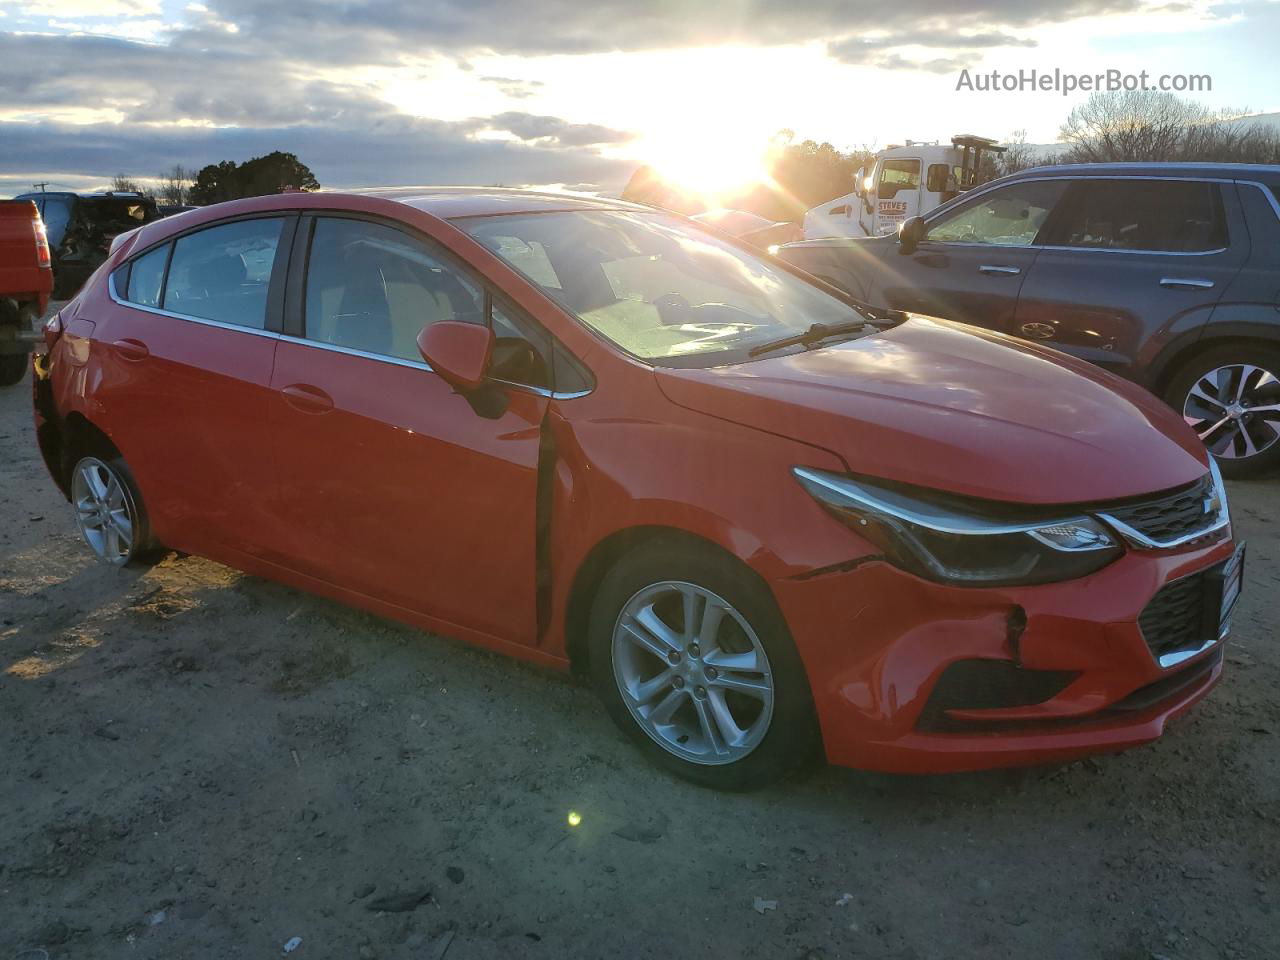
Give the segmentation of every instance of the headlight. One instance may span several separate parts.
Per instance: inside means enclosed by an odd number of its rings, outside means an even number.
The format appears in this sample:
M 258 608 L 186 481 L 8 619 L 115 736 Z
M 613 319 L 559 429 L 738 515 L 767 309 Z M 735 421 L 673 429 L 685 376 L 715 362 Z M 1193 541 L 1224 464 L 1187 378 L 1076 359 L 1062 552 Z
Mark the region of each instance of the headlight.
M 1119 543 L 1102 524 L 1090 516 L 1056 516 L 1034 507 L 1003 505 L 917 490 L 908 493 L 868 480 L 796 466 L 793 471 L 800 483 L 831 513 L 883 549 L 890 562 L 927 579 L 964 585 L 985 586 L 1046 583 L 1078 578 L 1101 568 L 1123 553 Z
M 1213 491 L 1213 498 L 1207 508 L 1211 512 L 1216 509 L 1218 517 L 1225 523 L 1230 523 L 1230 512 L 1228 499 L 1224 481 L 1215 456 L 1209 455 L 1209 462 Z

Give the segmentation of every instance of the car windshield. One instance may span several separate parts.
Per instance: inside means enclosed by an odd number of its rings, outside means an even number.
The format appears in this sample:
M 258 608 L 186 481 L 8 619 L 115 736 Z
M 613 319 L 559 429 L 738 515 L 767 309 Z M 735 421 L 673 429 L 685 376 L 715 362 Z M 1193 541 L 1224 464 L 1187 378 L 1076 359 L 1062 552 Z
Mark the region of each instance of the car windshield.
M 764 258 L 741 249 L 684 220 L 659 213 L 620 211 L 544 213 L 463 219 L 455 223 L 545 291 L 580 320 L 630 354 L 651 363 L 672 366 L 714 366 L 746 360 L 752 347 L 804 332 L 814 324 L 843 324 L 863 318 L 853 307 Z

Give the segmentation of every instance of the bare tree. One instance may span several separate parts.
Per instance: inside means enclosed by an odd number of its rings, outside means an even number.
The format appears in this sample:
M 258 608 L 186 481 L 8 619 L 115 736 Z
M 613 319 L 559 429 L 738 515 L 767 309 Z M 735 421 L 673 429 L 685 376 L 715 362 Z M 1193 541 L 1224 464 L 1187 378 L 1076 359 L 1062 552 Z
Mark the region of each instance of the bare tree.
M 134 180 L 121 172 L 113 177 L 111 182 L 110 191 L 118 193 L 123 192 L 129 192 L 144 193 L 143 188 Z
M 1205 162 L 1280 163 L 1280 132 L 1258 123 L 1250 121 L 1248 116 L 1193 126 L 1186 131 L 1179 160 Z
M 1110 93 L 1094 93 L 1082 104 L 1073 109 L 1060 130 L 1059 139 L 1069 145 L 1063 160 L 1070 162 L 1274 162 L 1280 154 L 1280 135 L 1258 124 L 1248 124 L 1245 110 L 1213 110 L 1202 104 L 1161 91 L 1126 91 Z
M 189 201 L 189 194 L 194 178 L 194 173 L 180 164 L 176 164 L 171 168 L 162 172 L 157 176 L 157 199 L 162 203 L 176 205 L 186 205 Z
M 1006 146 L 1005 152 L 996 158 L 999 175 L 1003 176 L 1012 174 L 1027 169 L 1045 164 L 1046 160 L 1035 152 L 1026 142 L 1027 134 L 1025 129 L 1014 130 Z

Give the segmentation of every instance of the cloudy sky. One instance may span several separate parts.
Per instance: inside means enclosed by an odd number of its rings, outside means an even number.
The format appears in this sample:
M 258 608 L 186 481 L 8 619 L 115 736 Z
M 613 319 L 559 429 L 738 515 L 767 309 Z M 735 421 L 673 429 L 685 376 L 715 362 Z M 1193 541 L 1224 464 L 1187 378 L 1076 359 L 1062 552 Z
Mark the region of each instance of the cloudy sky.
M 1280 0 L 995 0 L 451 0 L 0 0 L 0 197 L 48 180 L 51 189 L 100 187 L 116 172 L 146 178 L 177 162 L 192 167 L 281 149 L 298 153 L 325 186 L 444 183 L 561 185 L 616 191 L 641 161 L 694 180 L 748 173 L 779 128 L 845 148 L 969 132 L 1001 138 L 1024 128 L 1031 142 L 1051 142 L 1075 98 L 1053 93 L 984 93 L 955 90 L 960 71 L 1050 70 L 1209 74 L 1214 89 L 1197 97 L 1215 106 L 1280 111 Z

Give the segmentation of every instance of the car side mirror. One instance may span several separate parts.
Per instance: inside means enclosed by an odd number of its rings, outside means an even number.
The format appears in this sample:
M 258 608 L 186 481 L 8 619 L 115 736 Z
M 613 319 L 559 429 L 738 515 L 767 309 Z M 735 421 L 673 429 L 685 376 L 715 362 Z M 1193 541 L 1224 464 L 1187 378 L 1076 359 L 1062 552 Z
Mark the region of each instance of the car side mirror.
M 898 228 L 899 253 L 906 255 L 913 254 L 925 236 L 926 230 L 924 219 L 917 216 L 906 219 Z
M 476 390 L 486 381 L 496 335 L 487 326 L 457 321 L 441 321 L 427 326 L 418 334 L 417 343 L 420 352 L 427 364 L 448 383 L 462 393 Z

